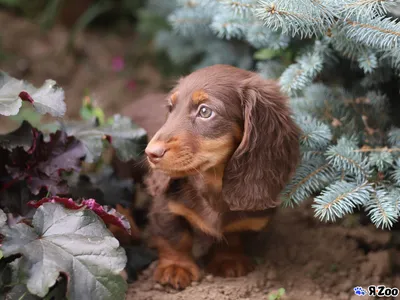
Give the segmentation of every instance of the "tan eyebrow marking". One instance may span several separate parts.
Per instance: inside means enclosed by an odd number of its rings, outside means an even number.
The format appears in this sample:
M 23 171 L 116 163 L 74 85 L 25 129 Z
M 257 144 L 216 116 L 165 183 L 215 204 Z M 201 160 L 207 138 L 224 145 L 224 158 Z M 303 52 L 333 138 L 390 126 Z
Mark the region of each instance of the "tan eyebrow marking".
M 193 103 L 197 105 L 198 104 L 207 100 L 208 98 L 208 94 L 203 90 L 196 90 L 198 91 L 194 91 L 192 95 L 192 99 Z

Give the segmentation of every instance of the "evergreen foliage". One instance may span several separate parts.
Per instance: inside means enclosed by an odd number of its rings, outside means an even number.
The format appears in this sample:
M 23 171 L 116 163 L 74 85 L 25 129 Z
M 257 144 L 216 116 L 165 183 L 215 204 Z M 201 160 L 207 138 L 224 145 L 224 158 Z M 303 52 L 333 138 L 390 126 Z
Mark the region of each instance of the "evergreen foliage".
M 315 195 L 313 207 L 316 217 L 324 221 L 334 221 L 360 209 L 364 210 L 377 228 L 391 228 L 400 218 L 400 128 L 396 127 L 391 106 L 399 97 L 400 41 L 400 24 L 396 15 L 400 4 L 390 0 L 183 0 L 167 1 L 149 1 L 148 10 L 157 13 L 168 21 L 170 27 L 157 33 L 156 46 L 167 51 L 174 61 L 179 64 L 193 63 L 193 69 L 217 63 L 226 63 L 259 72 L 265 78 L 278 80 L 284 93 L 289 96 L 295 119 L 303 131 L 300 141 L 302 152 L 302 160 L 295 175 L 282 194 L 283 206 L 293 206 Z

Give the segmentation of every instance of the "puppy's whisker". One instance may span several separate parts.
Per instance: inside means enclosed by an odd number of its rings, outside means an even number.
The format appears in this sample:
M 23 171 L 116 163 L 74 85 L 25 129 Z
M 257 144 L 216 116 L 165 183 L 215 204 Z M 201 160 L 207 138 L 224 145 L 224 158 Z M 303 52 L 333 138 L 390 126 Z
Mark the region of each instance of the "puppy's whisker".
M 143 158 L 139 160 L 134 162 L 133 165 L 134 168 L 139 167 L 145 167 L 147 162 L 147 159 L 145 158 Z

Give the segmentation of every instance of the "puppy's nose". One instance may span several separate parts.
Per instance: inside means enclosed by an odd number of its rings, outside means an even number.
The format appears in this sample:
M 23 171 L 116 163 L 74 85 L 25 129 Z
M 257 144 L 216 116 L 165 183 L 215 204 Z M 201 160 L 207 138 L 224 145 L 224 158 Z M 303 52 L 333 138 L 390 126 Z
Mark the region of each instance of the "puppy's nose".
M 156 163 L 163 157 L 166 151 L 167 150 L 163 144 L 159 143 L 154 143 L 156 144 L 149 145 L 146 147 L 145 152 L 151 162 Z

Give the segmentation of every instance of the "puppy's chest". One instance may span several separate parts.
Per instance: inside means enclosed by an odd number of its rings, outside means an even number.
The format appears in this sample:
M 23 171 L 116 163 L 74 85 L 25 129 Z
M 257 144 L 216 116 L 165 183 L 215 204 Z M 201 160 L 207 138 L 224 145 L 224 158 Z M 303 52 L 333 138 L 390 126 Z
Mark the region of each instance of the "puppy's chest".
M 204 197 L 195 192 L 187 191 L 176 197 L 171 197 L 168 206 L 169 210 L 173 213 L 181 216 L 195 229 L 209 236 L 220 238 L 223 234 L 224 218 L 225 214 L 218 211 L 215 206 L 210 203 L 210 199 Z M 212 201 L 216 201 L 216 199 L 211 199 Z

